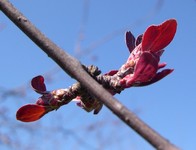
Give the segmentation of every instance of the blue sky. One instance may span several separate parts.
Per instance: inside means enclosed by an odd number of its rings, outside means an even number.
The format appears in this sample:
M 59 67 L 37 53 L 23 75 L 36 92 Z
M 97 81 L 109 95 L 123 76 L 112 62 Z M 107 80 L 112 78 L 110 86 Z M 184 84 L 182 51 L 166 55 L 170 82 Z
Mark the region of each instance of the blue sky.
M 177 32 L 174 39 L 170 45 L 165 48 L 165 52 L 161 59 L 161 62 L 167 62 L 167 67 L 176 69 L 173 73 L 159 82 L 150 86 L 139 88 L 131 88 L 124 91 L 119 95 L 114 96 L 130 109 L 137 113 L 140 118 L 165 137 L 182 149 L 189 150 L 194 150 L 196 146 L 196 139 L 194 138 L 196 133 L 196 101 L 195 88 L 196 64 L 195 59 L 196 53 L 195 49 L 196 45 L 196 0 L 184 0 L 178 1 L 160 0 L 142 1 L 132 0 L 114 1 L 110 0 L 106 1 L 101 0 L 97 1 L 88 0 L 56 1 L 39 0 L 14 1 L 12 0 L 13 4 L 38 28 L 48 37 L 67 52 L 76 57 L 84 64 L 88 65 L 93 64 L 99 67 L 103 73 L 113 69 L 118 69 L 126 60 L 129 54 L 124 41 L 124 32 L 129 29 L 136 36 L 144 32 L 147 27 L 152 24 L 159 24 L 168 19 L 173 18 L 177 19 L 178 25 Z M 15 113 L 19 107 L 25 104 L 34 102 L 39 96 L 39 95 L 30 90 L 28 86 L 30 80 L 36 75 L 48 73 L 50 80 L 47 80 L 48 85 L 48 89 L 66 88 L 75 81 L 62 71 L 58 67 L 55 63 L 30 40 L 2 13 L 0 13 L 0 30 L 1 52 L 0 58 L 1 76 L 0 82 L 1 94 L 6 90 L 26 88 L 25 95 L 17 97 L 8 96 L 5 101 L 1 96 L 0 99 L 2 108 L 8 108 L 8 113 L 11 121 L 0 126 L 0 134 L 13 132 L 12 140 L 21 142 L 21 147 L 27 147 L 26 142 L 39 147 L 41 149 L 52 149 L 57 147 L 60 149 L 113 149 L 128 149 L 149 150 L 154 149 L 132 130 L 125 125 L 105 107 L 102 110 L 99 115 L 95 116 L 91 113 L 87 113 L 77 107 L 72 103 L 59 109 L 58 111 L 50 113 L 40 120 L 35 123 L 21 123 L 15 120 Z M 31 134 L 22 130 L 21 131 L 11 131 L 12 127 L 25 126 L 25 128 L 33 128 Z M 31 139 L 42 141 L 41 145 L 37 143 L 33 143 Z M 11 148 L 0 143 L 0 148 L 7 149 Z M 54 134 L 52 135 L 49 127 L 52 127 Z M 51 144 L 51 140 L 58 144 Z M 20 133 L 24 135 L 19 137 Z M 44 139 L 47 135 L 48 139 Z

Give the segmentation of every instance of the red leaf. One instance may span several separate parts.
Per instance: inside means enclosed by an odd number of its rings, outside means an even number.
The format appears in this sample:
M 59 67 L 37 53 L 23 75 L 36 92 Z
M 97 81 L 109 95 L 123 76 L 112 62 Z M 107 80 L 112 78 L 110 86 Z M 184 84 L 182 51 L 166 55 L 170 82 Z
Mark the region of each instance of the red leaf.
M 141 56 L 135 67 L 135 70 L 134 75 L 135 81 L 143 82 L 147 82 L 150 79 L 156 74 L 158 67 L 158 62 L 156 57 L 155 57 L 150 53 L 148 53 L 144 52 Z
M 143 82 L 147 82 L 153 78 L 155 76 L 158 69 L 158 63 L 157 58 L 150 53 L 146 52 L 144 52 L 141 56 L 135 67 L 134 76 L 132 76 L 128 75 L 123 78 L 123 80 L 121 80 L 121 84 L 125 84 L 123 86 L 126 88 L 133 86 L 137 86 L 142 84 Z
M 126 39 L 124 40 L 126 40 L 126 44 L 130 52 L 131 53 L 135 47 L 135 38 L 131 32 L 129 31 L 127 32 L 126 33 L 125 37 L 126 35 Z
M 147 82 L 144 82 L 136 86 L 146 86 L 154 83 L 162 79 L 168 75 L 173 72 L 173 69 L 164 69 L 166 70 L 162 70 L 162 71 L 157 73 L 155 77 L 151 80 Z
M 25 122 L 30 122 L 35 121 L 39 119 L 45 114 L 49 111 L 46 110 L 46 107 L 40 105 L 32 104 L 28 104 L 24 106 L 23 106 L 17 111 L 16 116 L 17 120 L 19 120 Z
M 137 46 L 141 43 L 143 36 L 143 34 L 142 34 L 138 36 L 136 40 L 135 45 Z
M 111 70 L 111 71 L 105 74 L 106 75 L 112 76 L 116 74 L 118 71 L 119 70 Z
M 145 32 L 142 41 L 142 50 L 145 51 L 157 52 L 157 51 L 162 49 L 168 45 L 172 40 L 173 39 L 176 32 L 177 24 L 176 20 L 175 19 L 171 19 L 166 21 L 160 25 L 156 26 L 153 25 L 148 28 Z
M 44 81 L 44 77 L 40 75 L 40 76 L 35 77 L 31 80 L 31 84 L 34 90 L 37 92 L 42 94 L 46 92 L 46 87 Z

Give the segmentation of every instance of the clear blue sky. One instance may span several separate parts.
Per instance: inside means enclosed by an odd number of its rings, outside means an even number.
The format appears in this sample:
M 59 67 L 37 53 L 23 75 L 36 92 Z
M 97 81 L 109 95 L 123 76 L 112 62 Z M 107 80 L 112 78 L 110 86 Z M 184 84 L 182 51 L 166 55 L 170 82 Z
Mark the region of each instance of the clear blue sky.
M 96 65 L 104 72 L 114 69 L 118 69 L 126 60 L 129 54 L 128 50 L 124 42 L 124 31 L 131 30 L 135 36 L 144 32 L 147 27 L 152 24 L 159 24 L 168 19 L 173 18 L 177 19 L 178 25 L 177 32 L 174 39 L 171 44 L 167 47 L 165 52 L 161 59 L 162 62 L 167 62 L 167 67 L 176 69 L 173 73 L 156 84 L 142 88 L 133 88 L 127 89 L 119 95 L 115 95 L 120 101 L 130 109 L 136 112 L 140 118 L 165 137 L 182 149 L 187 150 L 194 150 L 196 147 L 196 140 L 195 136 L 196 132 L 196 96 L 195 92 L 196 76 L 196 11 L 196 0 L 175 0 L 171 1 L 167 0 L 156 0 L 146 1 L 130 0 L 116 1 L 110 0 L 106 1 L 102 0 L 97 1 L 89 0 L 56 1 L 52 0 L 16 1 L 12 0 L 13 4 L 35 25 L 48 37 L 67 52 L 72 55 L 80 59 L 82 63 L 88 65 L 92 64 Z M 15 120 L 15 113 L 19 107 L 27 103 L 31 103 L 35 102 L 39 95 L 30 91 L 29 86 L 23 97 L 7 97 L 5 102 L 0 98 L 2 108 L 7 107 L 10 121 L 4 121 L 1 117 L 0 134 L 14 132 L 10 140 L 22 142 L 21 148 L 28 147 L 30 144 L 33 150 L 37 146 L 41 149 L 77 149 L 81 150 L 90 149 L 102 149 L 113 150 L 117 149 L 152 150 L 153 148 L 132 130 L 125 125 L 106 108 L 104 107 L 99 115 L 95 116 L 91 113 L 87 113 L 77 107 L 73 103 L 61 108 L 55 112 L 51 112 L 39 121 L 35 123 L 21 123 Z M 0 37 L 1 49 L 0 62 L 1 74 L 0 85 L 1 91 L 27 86 L 32 77 L 49 72 L 54 68 L 58 68 L 55 63 L 30 40 L 1 12 L 0 15 Z M 48 85 L 48 89 L 66 88 L 75 81 L 68 76 L 62 71 L 57 69 L 50 76 L 52 82 L 47 81 Z M 31 135 L 29 132 L 18 129 L 18 125 L 32 130 Z M 0 148 L 5 149 L 11 149 L 10 147 L 4 146 L 0 141 Z M 90 46 L 94 47 L 88 51 L 87 50 Z M 81 53 L 77 56 L 79 48 Z M 37 140 L 42 142 L 32 142 Z M 83 34 L 80 37 L 81 30 Z M 104 144 L 104 148 L 100 147 Z

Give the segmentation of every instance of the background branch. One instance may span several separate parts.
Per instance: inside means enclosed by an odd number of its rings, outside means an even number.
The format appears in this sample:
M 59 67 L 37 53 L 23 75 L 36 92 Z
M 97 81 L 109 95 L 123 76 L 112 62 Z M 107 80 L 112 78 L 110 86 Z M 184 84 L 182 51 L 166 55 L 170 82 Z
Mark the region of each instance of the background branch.
M 128 125 L 138 133 L 145 139 L 153 146 L 157 149 L 164 150 L 177 150 L 177 148 L 172 144 L 152 129 L 142 121 L 133 113 L 124 106 L 93 79 L 89 76 L 87 72 L 83 68 L 79 61 L 72 57 L 66 53 L 55 44 L 47 38 L 37 29 L 32 25 L 30 21 L 26 18 L 15 8 L 6 0 L 0 0 L 0 8 L 4 14 L 18 26 L 21 30 L 51 58 L 66 72 L 77 80 L 94 96 L 100 100 L 114 113 Z

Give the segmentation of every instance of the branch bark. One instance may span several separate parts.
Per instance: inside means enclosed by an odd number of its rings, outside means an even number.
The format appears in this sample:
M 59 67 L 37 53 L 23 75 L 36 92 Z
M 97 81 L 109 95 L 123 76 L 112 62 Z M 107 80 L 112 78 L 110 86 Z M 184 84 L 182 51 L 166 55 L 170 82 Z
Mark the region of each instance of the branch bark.
M 137 132 L 141 136 L 153 146 L 157 149 L 162 150 L 178 150 L 178 148 L 151 128 L 141 120 L 132 112 L 125 107 L 99 84 L 92 78 L 89 75 L 83 68 L 80 62 L 76 59 L 68 54 L 51 41 L 36 28 L 28 19 L 24 16 L 7 0 L 0 0 L 0 10 L 17 26 L 38 46 L 52 59 L 66 72 L 72 77 L 79 81 L 90 93 L 102 102 L 116 115 L 129 126 Z

